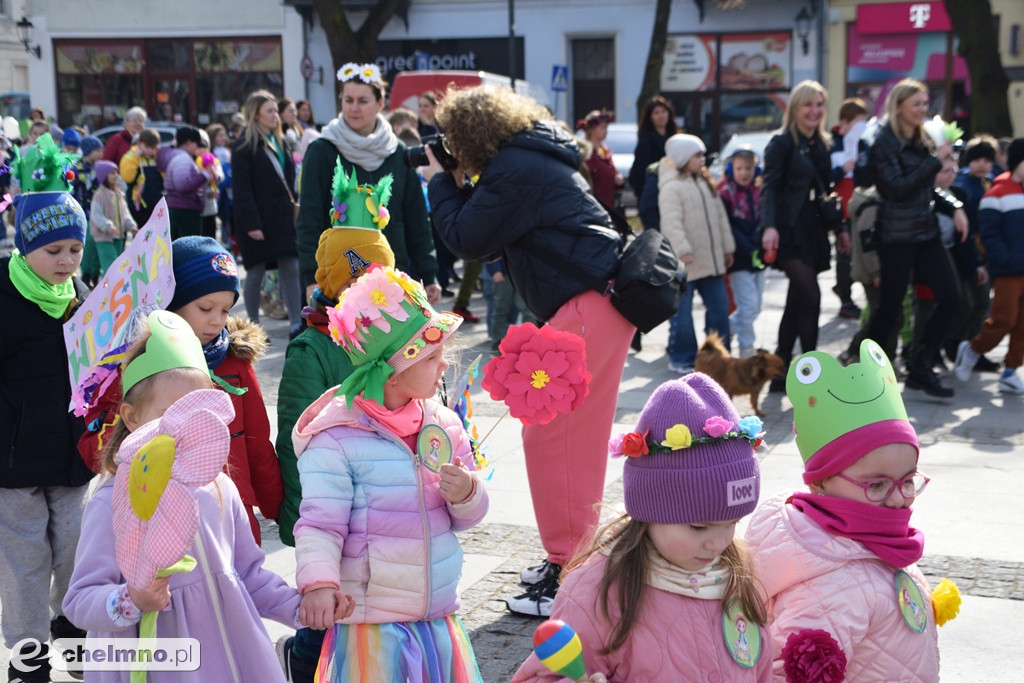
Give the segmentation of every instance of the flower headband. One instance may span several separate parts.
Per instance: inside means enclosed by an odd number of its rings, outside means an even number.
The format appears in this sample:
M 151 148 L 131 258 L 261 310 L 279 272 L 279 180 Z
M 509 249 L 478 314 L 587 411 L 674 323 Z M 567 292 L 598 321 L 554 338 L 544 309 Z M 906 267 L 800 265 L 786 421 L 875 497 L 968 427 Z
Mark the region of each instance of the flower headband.
M 613 458 L 624 456 L 634 458 L 653 453 L 667 453 L 700 445 L 723 442 L 733 439 L 746 439 L 755 450 L 763 444 L 762 420 L 755 416 L 744 417 L 736 424 L 720 416 L 712 416 L 705 421 L 703 428 L 707 436 L 694 438 L 688 426 L 680 423 L 666 430 L 662 442 L 648 436 L 650 431 L 642 433 L 634 432 L 618 435 L 609 440 L 609 450 Z
M 336 75 L 338 80 L 343 83 L 356 79 L 368 85 L 374 85 L 383 88 L 383 81 L 378 67 L 374 64 L 358 64 L 353 62 L 349 62 L 344 65 L 338 70 Z
M 592 111 L 584 118 L 577 121 L 577 130 L 584 130 L 597 125 L 603 122 L 610 122 L 614 121 L 614 113 L 605 109 L 598 111 Z

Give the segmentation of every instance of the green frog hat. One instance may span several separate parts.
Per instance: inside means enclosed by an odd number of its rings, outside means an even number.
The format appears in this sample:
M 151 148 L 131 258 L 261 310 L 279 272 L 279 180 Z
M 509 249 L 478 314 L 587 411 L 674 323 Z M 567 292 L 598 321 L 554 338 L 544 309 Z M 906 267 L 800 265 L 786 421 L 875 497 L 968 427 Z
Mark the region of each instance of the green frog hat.
M 817 482 L 839 473 L 876 448 L 893 443 L 907 443 L 919 451 L 917 435 L 908 419 L 895 374 L 886 354 L 874 340 L 866 339 L 860 345 L 860 362 L 844 367 L 832 357 L 819 351 L 812 351 L 802 354 L 791 364 L 786 383 L 787 394 L 794 407 L 794 428 L 797 446 L 806 467 L 803 477 L 805 484 Z

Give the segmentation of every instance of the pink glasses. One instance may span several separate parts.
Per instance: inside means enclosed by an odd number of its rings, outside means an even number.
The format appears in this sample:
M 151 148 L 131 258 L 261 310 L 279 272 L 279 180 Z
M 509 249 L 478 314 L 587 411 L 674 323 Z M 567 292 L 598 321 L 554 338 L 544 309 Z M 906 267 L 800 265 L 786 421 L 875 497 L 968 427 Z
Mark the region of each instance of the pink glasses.
M 892 493 L 894 489 L 898 490 L 904 499 L 913 499 L 924 491 L 931 479 L 920 472 L 916 472 L 900 480 L 884 477 L 875 478 L 865 483 L 856 480 L 841 473 L 836 475 L 844 480 L 856 485 L 863 489 L 867 499 L 872 502 L 881 502 L 886 500 Z

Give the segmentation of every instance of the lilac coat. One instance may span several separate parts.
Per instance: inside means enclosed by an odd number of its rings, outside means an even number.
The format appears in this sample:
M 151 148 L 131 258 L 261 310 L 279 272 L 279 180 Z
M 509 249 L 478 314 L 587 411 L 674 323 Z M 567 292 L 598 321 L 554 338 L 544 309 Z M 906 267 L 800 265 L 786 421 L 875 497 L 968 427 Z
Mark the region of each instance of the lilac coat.
M 147 680 L 152 683 L 187 680 L 283 683 L 285 679 L 269 636 L 260 618 L 264 616 L 291 627 L 298 627 L 299 594 L 280 577 L 262 566 L 265 556 L 253 540 L 247 515 L 235 486 L 223 472 L 213 483 L 198 490 L 200 524 L 196 542 L 188 553 L 199 562 L 191 573 L 173 575 L 170 579 L 171 604 L 157 618 L 157 637 L 194 638 L 201 642 L 201 663 L 198 672 L 150 671 Z M 138 624 L 116 625 L 107 609 L 108 598 L 125 583 L 116 564 L 112 519 L 113 479 L 103 483 L 86 506 L 73 574 L 62 608 L 71 621 L 88 632 L 89 638 L 138 637 Z M 87 672 L 85 680 L 103 683 L 128 683 L 128 671 Z
M 210 181 L 210 174 L 200 169 L 193 158 L 184 149 L 164 148 L 158 152 L 157 160 L 158 168 L 164 176 L 164 192 L 169 208 L 186 209 L 202 211 L 205 205 L 205 185 Z
M 897 570 L 880 559 L 859 542 L 829 534 L 806 515 L 785 502 L 787 496 L 778 496 L 763 503 L 752 515 L 746 535 L 747 543 L 755 554 L 769 609 L 775 661 L 775 681 L 785 681 L 781 652 L 789 635 L 802 629 L 820 629 L 828 631 L 841 646 L 847 658 L 846 683 L 883 681 L 930 682 L 939 680 L 939 657 L 935 620 L 929 615 L 925 631 L 917 634 L 905 623 L 899 611 L 895 578 Z M 904 568 L 917 585 L 925 602 L 925 614 L 932 615 L 932 601 L 927 581 L 915 564 Z

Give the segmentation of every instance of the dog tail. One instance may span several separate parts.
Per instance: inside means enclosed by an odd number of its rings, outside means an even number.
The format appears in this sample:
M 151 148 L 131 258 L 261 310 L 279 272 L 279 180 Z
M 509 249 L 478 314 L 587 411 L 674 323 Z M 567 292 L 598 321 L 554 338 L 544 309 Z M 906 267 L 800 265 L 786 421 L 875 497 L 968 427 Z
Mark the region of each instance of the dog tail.
M 706 351 L 715 353 L 726 356 L 731 356 L 729 350 L 725 348 L 721 338 L 718 333 L 713 331 L 709 333 L 705 341 L 699 349 L 701 352 Z

